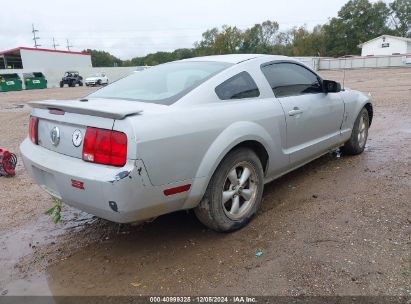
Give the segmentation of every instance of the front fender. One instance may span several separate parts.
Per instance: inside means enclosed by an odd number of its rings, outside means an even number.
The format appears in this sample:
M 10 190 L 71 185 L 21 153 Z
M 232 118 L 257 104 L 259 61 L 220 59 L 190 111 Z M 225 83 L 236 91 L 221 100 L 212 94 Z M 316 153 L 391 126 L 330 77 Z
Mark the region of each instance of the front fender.
M 366 106 L 371 110 L 370 117 L 370 123 L 372 120 L 372 116 L 373 114 L 372 109 L 372 105 L 370 100 L 370 96 L 364 93 L 358 91 L 352 90 L 348 90 L 341 95 L 343 99 L 345 104 L 345 118 L 342 127 L 342 132 L 348 134 L 347 136 L 351 134 L 351 131 L 360 111 Z

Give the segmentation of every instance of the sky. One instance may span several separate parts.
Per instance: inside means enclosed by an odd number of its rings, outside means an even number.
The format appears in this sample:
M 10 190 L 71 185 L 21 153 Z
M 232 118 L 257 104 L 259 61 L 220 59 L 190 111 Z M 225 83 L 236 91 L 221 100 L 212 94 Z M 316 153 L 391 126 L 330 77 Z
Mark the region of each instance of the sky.
M 53 36 L 58 45 L 56 49 L 67 50 L 67 38 L 73 52 L 89 48 L 107 51 L 124 60 L 159 51 L 171 51 L 178 48 L 188 48 L 193 47 L 194 42 L 201 40 L 201 34 L 209 28 L 220 27 L 225 24 L 235 26 L 244 29 L 267 20 L 277 21 L 280 25 L 280 30 L 286 30 L 295 26 L 307 25 L 308 28 L 327 22 L 329 18 L 337 16 L 338 10 L 349 0 L 317 0 L 313 1 L 301 0 L 152 0 L 142 1 L 138 0 L 96 1 L 73 0 L 67 1 L 45 0 L 34 1 L 30 0 L 20 0 L 16 1 L 2 1 L 0 23 L 0 51 L 20 46 L 33 47 L 32 23 L 38 31 L 39 43 L 42 48 L 53 48 Z

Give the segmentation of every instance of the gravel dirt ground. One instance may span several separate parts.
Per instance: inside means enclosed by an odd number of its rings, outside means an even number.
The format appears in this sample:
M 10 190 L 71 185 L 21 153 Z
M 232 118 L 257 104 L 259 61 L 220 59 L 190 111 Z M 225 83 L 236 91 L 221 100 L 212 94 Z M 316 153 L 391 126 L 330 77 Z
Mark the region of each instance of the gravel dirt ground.
M 181 212 L 160 217 L 152 222 L 139 225 L 119 225 L 99 219 L 64 205 L 62 222 L 56 225 L 43 213 L 53 202 L 27 175 L 20 160 L 15 178 L 0 178 L 0 294 L 17 295 L 232 295 L 411 295 L 411 68 L 398 69 L 350 70 L 346 72 L 346 86 L 371 93 L 374 105 L 374 118 L 365 153 L 356 157 L 327 155 L 267 185 L 264 192 L 262 208 L 250 225 L 240 231 L 229 234 L 215 233 L 202 227 L 190 212 Z M 0 146 L 18 153 L 19 143 L 27 136 L 29 108 L 25 103 L 32 100 L 77 98 L 95 90 L 91 88 L 66 88 L 4 93 L 0 94 Z M 341 81 L 343 77 L 342 71 L 328 71 L 320 73 L 326 78 Z M 256 256 L 256 251 L 262 251 L 262 256 Z

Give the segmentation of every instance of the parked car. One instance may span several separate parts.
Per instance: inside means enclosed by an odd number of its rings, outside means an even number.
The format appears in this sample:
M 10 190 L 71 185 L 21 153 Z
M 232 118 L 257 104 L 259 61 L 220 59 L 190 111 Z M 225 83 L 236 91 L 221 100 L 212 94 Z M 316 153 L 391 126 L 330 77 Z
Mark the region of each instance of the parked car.
M 146 70 L 147 69 L 151 67 L 149 66 L 137 66 L 133 72 L 134 73 L 135 73 Z
M 99 85 L 97 86 L 106 85 L 109 83 L 109 80 L 105 73 L 96 73 L 92 75 L 85 79 L 85 82 L 86 86 L 94 86 Z
M 79 72 L 75 71 L 66 71 L 61 81 L 60 82 L 60 87 L 62 88 L 66 84 L 70 87 L 74 87 L 78 84 L 79 86 L 83 86 L 83 77 L 79 75 Z
M 77 208 L 112 221 L 122 223 L 144 220 L 177 210 L 192 209 L 202 223 L 218 231 L 233 231 L 246 225 L 256 213 L 260 205 L 265 184 L 339 147 L 347 154 L 360 154 L 364 149 L 373 116 L 373 108 L 368 96 L 360 92 L 341 88 L 339 83 L 325 79 L 301 63 L 288 57 L 265 55 L 226 55 L 195 58 L 159 65 L 124 78 L 101 89 L 80 100 L 33 102 L 28 137 L 20 147 L 25 166 L 30 175 L 50 194 Z

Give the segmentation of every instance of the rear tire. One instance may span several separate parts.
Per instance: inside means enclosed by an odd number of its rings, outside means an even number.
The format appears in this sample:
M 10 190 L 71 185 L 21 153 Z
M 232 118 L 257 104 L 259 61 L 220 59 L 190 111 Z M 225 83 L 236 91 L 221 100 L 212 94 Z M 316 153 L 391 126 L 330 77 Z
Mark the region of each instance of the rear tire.
M 217 168 L 210 181 L 203 198 L 200 203 L 194 210 L 199 221 L 209 228 L 219 232 L 230 232 L 241 228 L 248 224 L 256 213 L 261 203 L 264 184 L 264 179 L 262 166 L 260 160 L 252 150 L 241 148 L 231 152 L 225 157 Z
M 64 82 L 62 81 L 60 81 L 60 88 L 63 88 L 64 86 Z
M 83 84 L 80 80 L 79 85 L 79 86 L 83 86 Z
M 363 152 L 365 147 L 368 136 L 369 122 L 369 115 L 367 109 L 363 108 L 360 112 L 354 124 L 352 132 L 350 139 L 346 142 L 342 148 L 343 153 L 351 155 L 357 155 Z

